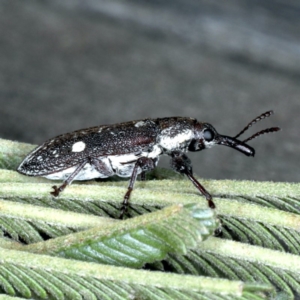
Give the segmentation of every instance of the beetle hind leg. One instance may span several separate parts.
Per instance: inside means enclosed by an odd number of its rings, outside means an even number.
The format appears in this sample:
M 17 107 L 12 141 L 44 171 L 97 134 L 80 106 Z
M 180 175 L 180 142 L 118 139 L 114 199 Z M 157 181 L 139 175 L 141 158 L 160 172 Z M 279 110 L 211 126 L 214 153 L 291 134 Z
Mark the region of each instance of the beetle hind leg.
M 142 171 L 142 174 L 155 168 L 157 160 L 158 159 L 154 159 L 145 157 L 140 157 L 136 162 L 132 173 L 127 191 L 125 195 L 122 203 L 121 210 L 120 219 L 122 219 L 128 208 L 129 204 L 129 199 L 134 186 L 134 184 L 137 178 L 139 167 Z
M 78 166 L 74 171 L 63 183 L 63 184 L 58 187 L 55 185 L 51 187 L 55 190 L 51 192 L 49 193 L 56 197 L 65 189 L 67 185 L 71 184 L 72 182 L 78 174 L 83 168 L 86 165 L 87 161 L 85 161 L 78 165 Z

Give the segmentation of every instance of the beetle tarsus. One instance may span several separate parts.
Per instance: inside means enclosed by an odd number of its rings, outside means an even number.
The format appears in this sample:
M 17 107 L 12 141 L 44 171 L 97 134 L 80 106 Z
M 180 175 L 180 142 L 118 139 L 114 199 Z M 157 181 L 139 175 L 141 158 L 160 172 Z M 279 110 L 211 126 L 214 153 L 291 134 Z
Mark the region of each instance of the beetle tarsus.
M 194 185 L 200 190 L 200 186 L 199 189 L 197 185 L 201 186 L 201 194 L 202 192 L 204 196 L 205 196 L 208 203 L 208 206 L 213 209 L 216 207 L 212 199 L 212 198 L 211 194 L 207 192 L 203 186 L 193 177 L 194 182 L 195 181 Z
M 58 196 L 60 192 L 56 185 L 55 185 L 51 187 L 55 190 L 51 192 L 50 193 L 50 194 L 56 197 Z
M 64 190 L 67 185 L 67 183 L 65 182 L 60 186 L 58 187 L 55 185 L 51 187 L 55 190 L 51 192 L 49 193 L 56 197 L 58 197 L 61 191 L 62 192 Z
M 214 236 L 217 237 L 222 237 L 223 235 L 222 227 L 221 226 L 217 228 L 216 228 L 214 232 Z
M 212 209 L 215 209 L 216 207 L 213 201 L 212 202 L 212 197 L 209 199 L 206 198 L 208 202 L 208 206 Z

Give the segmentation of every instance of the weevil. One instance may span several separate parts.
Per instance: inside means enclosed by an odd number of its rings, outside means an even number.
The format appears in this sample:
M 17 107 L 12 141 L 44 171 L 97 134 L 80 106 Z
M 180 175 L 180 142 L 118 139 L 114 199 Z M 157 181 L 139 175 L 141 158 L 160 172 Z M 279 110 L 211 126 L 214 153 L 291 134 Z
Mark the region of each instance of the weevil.
M 23 174 L 31 176 L 41 176 L 54 180 L 63 180 L 62 186 L 53 186 L 52 196 L 57 196 L 74 180 L 88 180 L 96 178 L 105 178 L 115 175 L 122 177 L 130 177 L 128 189 L 123 199 L 121 213 L 122 217 L 129 204 L 129 198 L 139 173 L 144 178 L 145 172 L 156 168 L 160 155 L 167 155 L 171 157 L 171 167 L 176 171 L 187 176 L 198 190 L 207 199 L 209 208 L 216 208 L 211 195 L 198 181 L 193 174 L 191 161 L 185 153 L 189 151 L 195 152 L 210 148 L 215 145 L 221 145 L 228 146 L 248 156 L 254 156 L 255 150 L 246 143 L 263 134 L 278 131 L 278 127 L 267 128 L 256 133 L 242 141 L 237 139 L 250 127 L 257 122 L 273 114 L 273 111 L 267 111 L 250 122 L 240 133 L 233 137 L 222 135 L 217 132 L 213 126 L 208 123 L 200 122 L 193 118 L 185 117 L 173 117 L 139 120 L 110 125 L 97 126 L 60 135 L 45 142 L 29 153 L 18 167 L 17 171 Z

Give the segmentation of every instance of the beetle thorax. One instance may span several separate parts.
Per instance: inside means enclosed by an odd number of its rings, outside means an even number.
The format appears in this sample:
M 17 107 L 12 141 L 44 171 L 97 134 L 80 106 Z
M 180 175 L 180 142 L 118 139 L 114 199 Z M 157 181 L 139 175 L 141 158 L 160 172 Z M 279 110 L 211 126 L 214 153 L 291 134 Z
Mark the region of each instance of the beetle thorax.
M 167 152 L 176 150 L 187 151 L 188 146 L 190 142 L 193 138 L 194 137 L 194 133 L 192 129 L 187 128 L 180 130 L 175 130 L 175 132 L 173 128 L 167 128 L 163 130 L 162 130 L 159 136 L 158 143 L 160 147 L 161 147 Z

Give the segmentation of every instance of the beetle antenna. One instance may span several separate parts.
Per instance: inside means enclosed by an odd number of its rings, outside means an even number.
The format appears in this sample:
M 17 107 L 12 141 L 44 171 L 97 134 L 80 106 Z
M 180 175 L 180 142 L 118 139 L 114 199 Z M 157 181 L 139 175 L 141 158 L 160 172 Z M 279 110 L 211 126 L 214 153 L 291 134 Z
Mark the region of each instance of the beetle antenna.
M 238 138 L 240 136 L 252 126 L 256 123 L 263 119 L 272 115 L 273 113 L 274 115 L 273 109 L 262 114 L 251 121 L 241 132 L 237 134 L 234 138 Z M 263 129 L 263 131 L 256 133 L 250 138 L 246 140 L 250 140 L 262 134 L 269 132 L 277 131 L 278 130 L 268 131 L 264 131 Z
M 257 137 L 266 133 L 270 133 L 275 132 L 281 130 L 279 127 L 271 127 L 273 128 L 268 128 L 260 131 L 254 134 L 242 142 L 245 143 Z

